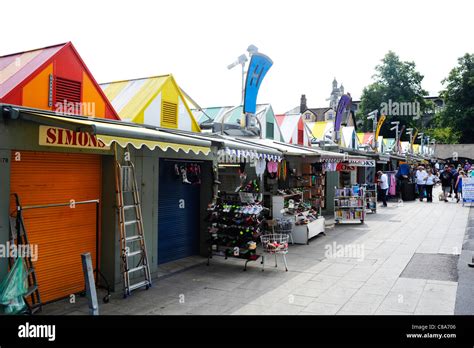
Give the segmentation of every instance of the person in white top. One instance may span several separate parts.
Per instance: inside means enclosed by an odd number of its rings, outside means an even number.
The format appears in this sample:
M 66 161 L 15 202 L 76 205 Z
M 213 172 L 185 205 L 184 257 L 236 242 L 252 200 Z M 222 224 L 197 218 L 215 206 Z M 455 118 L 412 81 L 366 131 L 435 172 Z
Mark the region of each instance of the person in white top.
M 425 187 L 426 179 L 427 175 L 428 175 L 423 166 L 419 166 L 418 169 L 415 174 L 417 187 L 418 189 L 419 199 L 422 203 L 425 193 Z
M 388 182 L 388 178 L 387 174 L 386 174 L 381 171 L 377 171 L 378 179 L 377 181 L 380 187 L 380 196 L 382 200 L 384 208 L 385 207 L 387 207 L 387 203 L 386 199 L 387 193 L 389 186 Z
M 431 169 L 429 169 L 425 178 L 425 187 L 427 195 L 427 202 L 433 202 L 432 197 L 432 193 L 434 185 L 439 181 L 438 177 L 432 173 Z

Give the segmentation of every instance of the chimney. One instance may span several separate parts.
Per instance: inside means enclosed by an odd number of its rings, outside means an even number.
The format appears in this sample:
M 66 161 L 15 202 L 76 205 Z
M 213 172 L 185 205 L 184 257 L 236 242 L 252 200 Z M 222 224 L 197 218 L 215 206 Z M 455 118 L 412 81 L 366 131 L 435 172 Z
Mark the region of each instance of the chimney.
M 301 96 L 300 105 L 300 113 L 302 113 L 307 110 L 307 103 L 306 96 L 304 94 Z

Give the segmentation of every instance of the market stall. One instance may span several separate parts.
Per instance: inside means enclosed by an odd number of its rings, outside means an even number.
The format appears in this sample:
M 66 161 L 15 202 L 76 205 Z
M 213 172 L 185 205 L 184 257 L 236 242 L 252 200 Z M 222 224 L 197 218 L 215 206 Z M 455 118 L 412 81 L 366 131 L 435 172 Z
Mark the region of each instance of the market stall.
M 217 182 L 218 190 L 214 200 L 209 204 L 208 211 L 208 263 L 215 256 L 221 256 L 225 258 L 236 258 L 245 260 L 244 270 L 246 270 L 248 262 L 258 260 L 261 255 L 256 250 L 261 236 L 265 234 L 266 221 L 271 213 L 266 203 L 263 185 L 263 177 L 265 173 L 275 173 L 282 159 L 280 151 L 263 146 L 252 146 L 226 136 L 213 136 L 212 140 L 221 142 L 217 155 L 218 159 Z
M 256 145 L 263 145 L 275 148 L 284 154 L 284 158 L 279 164 L 276 178 L 267 175 L 265 185 L 265 192 L 271 196 L 271 207 L 272 217 L 277 226 L 284 225 L 291 225 L 291 241 L 300 244 L 307 244 L 311 238 L 325 231 L 325 220 L 320 211 L 325 205 L 325 180 L 321 160 L 322 156 L 334 156 L 330 153 L 303 146 L 262 139 L 245 139 L 239 138 L 239 140 Z M 342 153 L 339 157 L 343 157 Z

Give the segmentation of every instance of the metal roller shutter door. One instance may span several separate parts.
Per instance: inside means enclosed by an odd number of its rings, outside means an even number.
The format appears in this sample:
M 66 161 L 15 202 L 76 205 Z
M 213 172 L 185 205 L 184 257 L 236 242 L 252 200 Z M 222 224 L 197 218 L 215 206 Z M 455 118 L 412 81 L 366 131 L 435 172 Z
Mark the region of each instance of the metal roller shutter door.
M 183 184 L 181 177 L 175 174 L 175 164 L 183 166 L 184 162 L 176 162 L 165 160 L 160 160 L 159 181 L 158 242 L 158 265 L 182 258 L 198 254 L 199 250 L 199 234 L 200 226 L 199 222 L 200 192 L 200 185 Z
M 96 220 L 96 208 L 95 204 L 76 205 L 75 208 L 65 207 L 60 207 L 25 210 L 24 215 L 26 230 L 30 244 L 38 244 L 38 258 L 35 264 L 40 294 L 43 303 L 68 296 L 84 290 L 84 281 L 80 254 L 90 251 L 95 268 L 97 251 Z M 18 193 L 22 205 L 38 205 L 100 199 L 101 195 L 101 159 L 99 155 L 62 153 L 55 153 L 20 151 L 13 151 L 11 167 L 11 193 Z M 21 156 L 19 161 L 15 161 L 17 153 Z M 12 199 L 10 203 L 13 212 L 14 203 Z

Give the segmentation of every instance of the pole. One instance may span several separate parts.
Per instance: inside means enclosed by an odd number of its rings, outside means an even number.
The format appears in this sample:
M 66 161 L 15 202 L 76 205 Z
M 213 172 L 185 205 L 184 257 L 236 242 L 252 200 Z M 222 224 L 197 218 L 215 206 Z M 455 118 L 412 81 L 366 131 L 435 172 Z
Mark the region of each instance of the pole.
M 399 127 L 397 126 L 399 126 L 397 123 L 396 128 L 396 150 L 398 155 L 400 153 L 399 144 Z
M 243 107 L 244 103 L 244 99 L 245 85 L 245 62 L 241 64 L 242 66 L 242 89 L 241 104 Z
M 89 307 L 89 311 L 90 315 L 99 315 L 99 310 L 96 290 L 94 278 L 94 273 L 92 265 L 91 257 L 90 253 L 81 254 L 82 263 L 84 275 L 84 278 L 86 282 L 86 294 L 88 301 Z
M 373 148 L 376 152 L 377 147 L 377 143 L 375 138 L 376 134 L 377 124 L 377 113 L 374 114 L 373 125 L 373 138 L 372 142 L 373 144 Z

